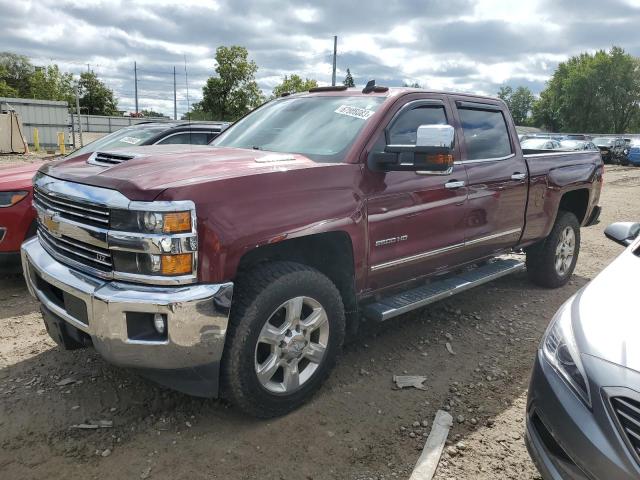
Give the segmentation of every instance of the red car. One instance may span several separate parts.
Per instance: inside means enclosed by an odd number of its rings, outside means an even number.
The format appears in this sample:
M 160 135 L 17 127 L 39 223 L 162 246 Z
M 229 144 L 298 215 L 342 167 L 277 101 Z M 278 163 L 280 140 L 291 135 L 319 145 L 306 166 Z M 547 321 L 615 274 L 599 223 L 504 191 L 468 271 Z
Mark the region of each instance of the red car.
M 0 170 L 0 273 L 17 273 L 21 271 L 20 252 L 20 247 L 23 241 L 35 235 L 36 229 L 36 212 L 32 205 L 32 179 L 38 169 L 43 164 L 39 163 L 34 163 Z

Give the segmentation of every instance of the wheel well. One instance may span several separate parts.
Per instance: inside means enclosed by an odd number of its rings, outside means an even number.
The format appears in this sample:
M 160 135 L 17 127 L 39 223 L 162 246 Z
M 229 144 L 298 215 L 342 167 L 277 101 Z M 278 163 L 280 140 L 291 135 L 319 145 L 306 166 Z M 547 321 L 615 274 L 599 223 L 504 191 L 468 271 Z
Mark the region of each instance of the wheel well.
M 261 246 L 248 252 L 241 258 L 238 270 L 238 276 L 252 269 L 261 263 L 273 261 L 293 261 L 313 267 L 328 277 L 336 286 L 341 294 L 347 315 L 357 312 L 357 304 L 355 292 L 355 283 L 353 249 L 349 235 L 344 232 L 327 232 L 283 241 L 270 245 Z
M 589 202 L 589 189 L 580 189 L 568 192 L 563 195 L 560 202 L 559 209 L 571 212 L 576 216 L 580 224 L 584 222 L 586 215 Z

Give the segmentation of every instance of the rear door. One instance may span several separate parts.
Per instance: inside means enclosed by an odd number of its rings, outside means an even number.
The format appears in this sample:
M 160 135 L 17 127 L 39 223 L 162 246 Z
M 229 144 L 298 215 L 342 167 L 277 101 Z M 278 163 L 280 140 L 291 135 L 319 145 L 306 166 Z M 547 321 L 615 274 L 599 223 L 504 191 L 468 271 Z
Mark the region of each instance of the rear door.
M 516 135 L 511 117 L 504 114 L 502 103 L 490 101 L 482 102 L 453 97 L 451 101 L 461 128 L 462 137 L 461 146 L 461 160 L 466 169 L 469 190 L 466 223 L 464 258 L 467 261 L 477 259 L 511 247 L 517 244 L 523 229 L 528 191 L 528 171 L 524 157 L 512 140 Z
M 429 274 L 457 263 L 456 255 L 463 246 L 465 230 L 464 224 L 467 194 L 465 167 L 457 161 L 455 166 L 448 172 L 426 172 L 404 171 L 374 172 L 365 167 L 363 183 L 363 190 L 367 198 L 369 265 L 368 288 L 376 290 Z M 447 124 L 454 125 L 452 110 L 443 95 L 414 94 L 391 111 L 372 140 L 373 144 L 367 151 L 383 152 L 386 142 L 384 126 L 388 128 L 390 145 L 415 145 L 417 128 L 422 125 Z M 459 153 L 457 147 L 453 156 L 458 159 Z

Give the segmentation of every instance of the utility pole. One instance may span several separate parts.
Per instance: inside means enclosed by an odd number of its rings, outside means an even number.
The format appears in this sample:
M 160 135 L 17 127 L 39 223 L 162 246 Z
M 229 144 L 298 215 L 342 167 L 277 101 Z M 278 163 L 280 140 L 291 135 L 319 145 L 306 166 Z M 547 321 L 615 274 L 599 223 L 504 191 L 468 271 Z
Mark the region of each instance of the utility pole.
M 177 120 L 177 102 L 176 83 L 176 69 L 174 65 L 173 70 L 173 78 L 174 98 L 174 120 Z
M 337 36 L 334 36 L 333 60 L 332 81 L 332 86 L 336 86 L 336 67 L 337 47 Z
M 81 148 L 83 146 L 82 125 L 80 113 L 79 99 L 78 88 L 76 85 L 74 88 L 75 92 L 76 104 L 76 115 L 78 119 L 79 132 L 80 144 Z M 74 139 L 75 137 L 75 132 L 74 134 Z
M 137 117 L 138 111 L 138 90 L 137 69 L 137 62 L 134 61 L 134 72 L 135 92 L 135 111 Z

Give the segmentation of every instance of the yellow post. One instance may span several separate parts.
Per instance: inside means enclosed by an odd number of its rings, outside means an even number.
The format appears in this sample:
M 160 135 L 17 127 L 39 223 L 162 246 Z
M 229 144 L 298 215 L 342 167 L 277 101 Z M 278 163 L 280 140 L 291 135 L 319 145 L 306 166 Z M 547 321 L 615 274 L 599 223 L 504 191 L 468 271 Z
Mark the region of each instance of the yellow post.
M 59 149 L 61 154 L 64 155 L 65 155 L 66 151 L 65 150 L 65 143 L 64 132 L 59 132 L 57 133 Z
M 34 151 L 38 152 L 40 150 L 39 137 L 39 133 L 37 128 L 34 128 L 33 131 Z

